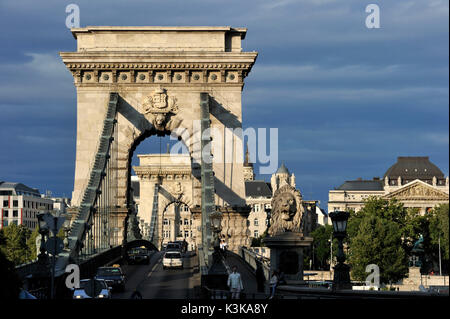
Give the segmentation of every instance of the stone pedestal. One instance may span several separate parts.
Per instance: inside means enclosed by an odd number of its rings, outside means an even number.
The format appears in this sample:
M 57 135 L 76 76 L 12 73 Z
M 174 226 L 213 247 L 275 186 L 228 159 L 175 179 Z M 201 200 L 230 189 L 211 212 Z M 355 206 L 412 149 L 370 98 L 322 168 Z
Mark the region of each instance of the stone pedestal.
M 313 239 L 310 237 L 303 236 L 303 234 L 294 232 L 284 232 L 284 233 L 271 237 L 267 238 L 263 240 L 264 244 L 270 249 L 270 268 L 271 275 L 274 270 L 278 270 L 284 273 L 286 281 L 290 283 L 300 284 L 304 283 L 303 278 L 303 250 L 311 245 Z

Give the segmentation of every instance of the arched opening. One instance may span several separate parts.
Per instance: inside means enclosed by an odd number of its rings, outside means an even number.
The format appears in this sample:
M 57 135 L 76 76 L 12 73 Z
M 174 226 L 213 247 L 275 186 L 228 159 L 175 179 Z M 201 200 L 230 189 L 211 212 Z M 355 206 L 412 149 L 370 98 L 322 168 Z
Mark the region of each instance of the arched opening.
M 162 238 L 164 234 L 162 230 L 162 212 L 165 208 L 163 203 L 170 202 L 177 196 L 175 186 L 179 179 L 184 183 L 191 180 L 192 160 L 189 150 L 182 138 L 169 131 L 160 132 L 153 129 L 146 131 L 135 140 L 129 149 L 127 169 L 127 185 L 126 198 L 128 213 L 125 223 L 128 235 L 133 234 L 127 240 L 138 238 L 152 241 L 157 247 L 161 247 Z M 184 175 L 180 175 L 180 172 L 171 172 L 173 166 L 171 160 L 183 158 Z M 155 195 L 158 199 L 157 215 L 155 213 Z M 191 191 L 185 186 L 179 187 L 185 192 Z

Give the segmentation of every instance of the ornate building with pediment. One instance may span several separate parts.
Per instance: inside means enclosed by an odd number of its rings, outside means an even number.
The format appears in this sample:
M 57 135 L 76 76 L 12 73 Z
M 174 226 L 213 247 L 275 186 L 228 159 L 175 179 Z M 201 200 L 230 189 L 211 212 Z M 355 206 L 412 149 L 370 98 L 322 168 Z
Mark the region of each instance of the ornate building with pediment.
M 403 203 L 406 208 L 418 208 L 421 213 L 425 213 L 437 205 L 445 203 L 449 203 L 449 176 L 445 177 L 442 171 L 430 161 L 428 157 L 398 157 L 397 162 L 387 170 L 382 179 L 376 178 L 369 180 L 360 179 L 347 181 L 335 189 L 329 191 L 328 211 L 331 212 L 337 210 L 352 210 L 359 211 L 364 205 L 364 200 L 371 196 L 375 196 L 390 199 L 394 198 Z

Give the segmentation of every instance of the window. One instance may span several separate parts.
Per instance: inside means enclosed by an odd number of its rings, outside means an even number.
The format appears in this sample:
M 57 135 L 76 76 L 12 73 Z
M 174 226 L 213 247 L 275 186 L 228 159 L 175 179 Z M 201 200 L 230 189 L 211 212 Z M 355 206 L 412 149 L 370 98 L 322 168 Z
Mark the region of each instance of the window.
M 189 237 L 189 231 L 185 230 L 184 233 L 184 237 L 187 238 Z
M 189 220 L 185 218 L 184 221 L 184 225 L 189 225 Z
M 254 226 L 258 226 L 259 224 L 259 222 L 257 218 L 255 218 L 254 221 Z
M 4 200 L 3 203 L 3 207 L 8 207 L 9 205 L 9 204 L 8 200 Z
M 13 210 L 13 217 L 18 217 L 18 211 L 17 210 Z
M 163 225 L 169 225 L 168 219 L 166 218 L 164 218 L 163 223 Z
M 254 236 L 255 238 L 259 237 L 259 233 L 258 230 L 254 230 Z
M 8 220 L 4 220 L 3 223 L 3 227 L 7 227 L 8 225 Z
M 13 200 L 13 207 L 18 207 L 18 200 Z
M 3 215 L 4 217 L 8 217 L 8 210 L 4 210 Z
M 13 224 L 18 225 L 18 221 L 17 220 L 13 220 L 12 223 Z

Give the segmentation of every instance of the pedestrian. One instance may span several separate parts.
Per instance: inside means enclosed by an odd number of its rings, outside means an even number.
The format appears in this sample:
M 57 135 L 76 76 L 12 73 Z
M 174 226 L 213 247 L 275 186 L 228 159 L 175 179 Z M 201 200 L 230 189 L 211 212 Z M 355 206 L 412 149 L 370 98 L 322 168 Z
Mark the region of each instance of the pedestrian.
M 240 273 L 237 272 L 237 267 L 233 265 L 232 269 L 232 273 L 228 276 L 228 279 L 227 284 L 230 289 L 231 295 L 231 299 L 239 299 L 240 295 L 240 293 L 243 289 L 243 285 Z
M 271 295 L 269 299 L 273 299 L 275 294 L 276 288 L 278 284 L 279 279 L 278 278 L 279 275 L 278 274 L 277 270 L 274 270 L 271 277 L 269 282 L 271 290 Z
M 257 285 L 257 291 L 263 293 L 264 291 L 265 278 L 262 263 L 261 261 L 257 261 L 257 268 L 255 273 L 256 277 Z

